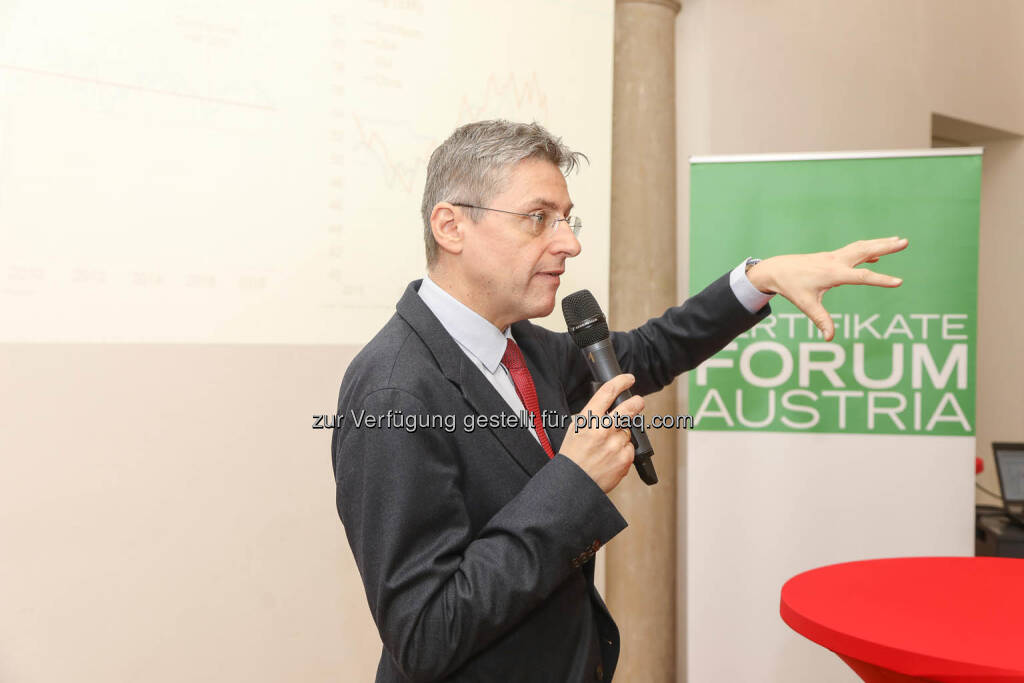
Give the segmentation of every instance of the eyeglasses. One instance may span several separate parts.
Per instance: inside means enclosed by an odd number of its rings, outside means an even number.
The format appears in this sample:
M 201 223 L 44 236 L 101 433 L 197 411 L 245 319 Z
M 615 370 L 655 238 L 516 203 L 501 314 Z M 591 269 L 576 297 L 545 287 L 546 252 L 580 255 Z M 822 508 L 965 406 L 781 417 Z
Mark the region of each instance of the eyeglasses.
M 551 233 L 557 230 L 559 223 L 564 221 L 574 236 L 578 238 L 582 228 L 582 220 L 576 216 L 562 218 L 553 213 L 549 213 L 544 211 L 532 213 L 523 213 L 453 202 L 454 206 L 490 211 L 494 211 L 524 217 L 531 219 L 533 228 L 531 232 L 536 237 L 547 231 Z

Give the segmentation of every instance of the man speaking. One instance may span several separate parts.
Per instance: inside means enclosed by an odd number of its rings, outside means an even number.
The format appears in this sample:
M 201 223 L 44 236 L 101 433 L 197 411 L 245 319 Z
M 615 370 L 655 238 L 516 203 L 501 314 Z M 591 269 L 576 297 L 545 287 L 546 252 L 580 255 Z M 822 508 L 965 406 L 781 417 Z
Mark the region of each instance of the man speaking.
M 607 414 L 615 398 L 628 387 L 634 395 L 611 412 L 629 418 L 643 411 L 643 398 L 704 361 L 769 313 L 768 299 L 777 292 L 794 302 L 831 340 L 832 320 L 820 302 L 825 290 L 841 284 L 900 285 L 899 279 L 854 267 L 905 247 L 907 241 L 894 238 L 857 242 L 832 252 L 745 261 L 684 303 L 634 330 L 611 334 L 615 353 L 624 372 L 592 393 L 588 364 L 569 335 L 534 326 L 528 319 L 551 314 L 566 261 L 580 253 L 582 221 L 574 215 L 565 177 L 582 158 L 539 125 L 496 120 L 463 125 L 433 152 L 428 165 L 422 208 L 428 277 L 410 283 L 396 307 L 396 313 L 352 361 L 341 384 L 338 415 L 402 415 L 405 427 L 345 419 L 333 435 L 332 452 L 339 510 L 383 644 L 376 681 L 590 681 L 612 679 L 619 652 L 618 629 L 594 586 L 593 554 L 627 525 L 607 495 L 629 471 L 635 455 L 628 431 L 593 419 L 577 430 L 571 414 Z M 435 428 L 437 415 L 454 415 L 455 430 Z

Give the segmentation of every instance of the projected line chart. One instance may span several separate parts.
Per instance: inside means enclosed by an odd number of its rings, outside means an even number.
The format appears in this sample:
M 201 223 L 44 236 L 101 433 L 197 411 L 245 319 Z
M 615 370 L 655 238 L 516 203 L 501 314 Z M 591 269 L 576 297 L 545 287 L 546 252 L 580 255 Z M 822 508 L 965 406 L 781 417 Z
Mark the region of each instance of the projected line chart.
M 90 84 L 104 86 L 165 96 L 196 100 L 202 102 L 270 111 L 276 110 L 273 106 L 252 102 L 247 102 L 163 89 L 132 83 L 116 82 L 54 71 L 24 67 L 12 64 L 0 63 L 0 70 L 16 71 L 34 75 L 58 78 Z
M 611 62 L 607 46 L 552 64 L 542 37 L 521 17 L 464 0 L 313 3 L 295 9 L 275 2 L 207 4 L 189 0 L 168 6 L 119 4 L 116 12 L 101 12 L 63 0 L 16 4 L 0 29 L 0 301 L 9 324 L 0 328 L 0 342 L 362 343 L 388 316 L 407 281 L 423 275 L 421 196 L 429 154 L 457 125 L 484 117 L 536 120 L 572 132 L 574 144 L 586 150 L 608 146 L 610 120 L 579 123 L 554 99 L 599 109 L 610 94 L 610 84 L 578 77 L 586 64 Z M 545 6 L 567 24 L 588 0 L 568 0 Z M 608 180 L 599 172 L 582 179 L 575 191 L 601 196 Z M 610 13 L 580 12 L 602 35 L 610 35 Z M 484 28 L 503 22 L 518 38 L 507 46 Z
M 509 112 L 505 115 L 516 120 L 528 120 L 532 116 L 538 120 L 545 121 L 549 120 L 548 99 L 542 89 L 536 72 L 531 72 L 522 79 L 514 72 L 510 72 L 501 77 L 493 73 L 489 75 L 479 96 L 463 95 L 456 121 L 460 124 L 491 117 L 495 111 Z

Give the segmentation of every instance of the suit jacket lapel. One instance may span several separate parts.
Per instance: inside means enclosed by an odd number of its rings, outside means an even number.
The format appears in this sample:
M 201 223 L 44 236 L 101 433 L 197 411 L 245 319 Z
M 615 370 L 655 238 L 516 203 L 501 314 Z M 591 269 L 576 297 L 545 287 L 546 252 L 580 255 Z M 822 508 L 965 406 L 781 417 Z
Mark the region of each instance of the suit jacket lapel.
M 507 403 L 468 358 L 464 358 L 462 380 L 460 384 L 464 396 L 478 415 L 488 416 L 505 414 L 512 418 L 518 418 Z M 513 458 L 532 476 L 549 460 L 546 452 L 525 426 L 488 428 L 498 439 Z
M 419 296 L 418 291 L 421 279 L 411 283 L 396 306 L 398 313 L 414 330 L 434 356 L 445 376 L 458 386 L 463 396 L 477 414 L 487 417 L 504 414 L 510 417 L 517 417 L 505 401 L 455 342 Z M 548 462 L 547 454 L 525 427 L 510 426 L 506 428 L 498 427 L 494 428 L 488 427 L 512 458 L 531 476 Z M 539 385 L 538 394 L 541 407 L 545 407 L 545 399 L 541 398 Z M 528 357 L 527 362 L 532 374 L 536 372 Z

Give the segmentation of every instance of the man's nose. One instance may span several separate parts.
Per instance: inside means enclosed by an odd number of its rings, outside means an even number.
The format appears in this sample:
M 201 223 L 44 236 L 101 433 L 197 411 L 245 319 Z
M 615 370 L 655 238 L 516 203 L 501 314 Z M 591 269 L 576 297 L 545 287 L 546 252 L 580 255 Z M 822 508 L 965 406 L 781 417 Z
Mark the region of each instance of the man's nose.
M 571 257 L 577 256 L 581 252 L 582 248 L 580 241 L 569 226 L 559 224 L 554 232 L 554 235 L 550 247 L 554 253 L 564 253 Z

